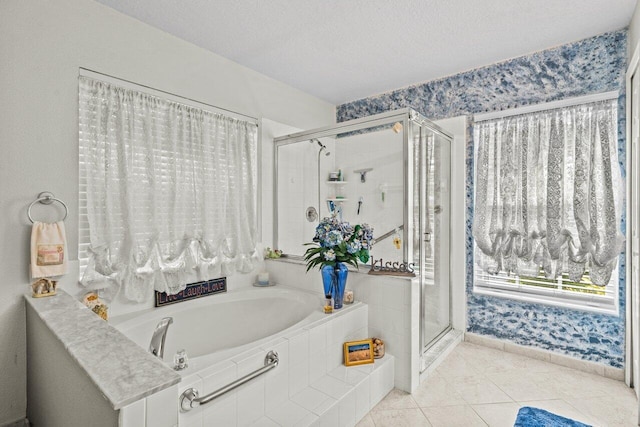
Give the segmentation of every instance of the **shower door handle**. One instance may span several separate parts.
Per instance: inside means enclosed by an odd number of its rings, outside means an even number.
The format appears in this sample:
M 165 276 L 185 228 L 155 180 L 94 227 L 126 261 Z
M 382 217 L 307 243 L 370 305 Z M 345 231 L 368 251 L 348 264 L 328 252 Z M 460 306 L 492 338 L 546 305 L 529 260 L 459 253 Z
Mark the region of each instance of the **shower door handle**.
M 431 234 L 433 233 L 427 232 L 424 233 L 425 238 L 424 242 L 431 242 Z

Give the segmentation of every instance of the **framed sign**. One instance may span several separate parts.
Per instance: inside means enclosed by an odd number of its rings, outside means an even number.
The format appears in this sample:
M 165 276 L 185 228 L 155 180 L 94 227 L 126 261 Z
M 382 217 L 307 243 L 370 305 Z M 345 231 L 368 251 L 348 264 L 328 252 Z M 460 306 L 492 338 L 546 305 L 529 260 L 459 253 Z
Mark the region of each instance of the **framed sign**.
M 188 284 L 184 290 L 174 295 L 169 295 L 163 292 L 155 291 L 155 307 L 159 307 L 171 304 L 185 301 L 227 291 L 226 281 L 226 277 L 220 278 Z
M 352 366 L 356 365 L 369 364 L 374 362 L 373 343 L 371 339 L 367 339 L 365 340 L 346 342 L 344 344 L 344 362 L 345 366 Z

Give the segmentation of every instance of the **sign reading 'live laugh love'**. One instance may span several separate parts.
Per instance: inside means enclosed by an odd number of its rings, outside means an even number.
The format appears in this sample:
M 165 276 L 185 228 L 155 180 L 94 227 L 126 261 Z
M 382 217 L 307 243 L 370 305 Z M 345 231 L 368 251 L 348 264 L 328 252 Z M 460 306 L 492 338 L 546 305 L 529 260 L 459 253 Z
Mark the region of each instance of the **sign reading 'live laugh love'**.
M 184 290 L 174 295 L 169 295 L 163 292 L 155 291 L 155 307 L 158 307 L 175 303 L 189 300 L 227 291 L 226 281 L 226 277 L 220 278 L 188 284 Z

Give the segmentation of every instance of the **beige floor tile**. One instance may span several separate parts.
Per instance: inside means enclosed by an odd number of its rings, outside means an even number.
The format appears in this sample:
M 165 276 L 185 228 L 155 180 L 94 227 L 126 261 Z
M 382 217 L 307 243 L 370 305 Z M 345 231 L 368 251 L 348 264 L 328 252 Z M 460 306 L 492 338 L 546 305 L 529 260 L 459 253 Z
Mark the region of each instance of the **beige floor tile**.
M 462 405 L 466 404 L 466 402 L 455 389 L 452 385 L 448 383 L 445 379 L 439 376 L 433 376 L 424 381 L 412 395 L 416 403 L 421 407 Z
M 464 405 L 462 406 L 434 407 L 426 408 L 422 408 L 422 410 L 433 427 L 473 427 L 477 426 L 482 427 L 486 427 L 487 425 L 477 413 L 468 405 Z
M 417 408 L 409 409 L 388 410 L 371 412 L 370 415 L 376 427 L 432 427 L 426 417 L 421 410 Z
M 356 424 L 356 427 L 375 427 L 375 425 L 369 413 L 365 417 Z
M 393 389 L 385 398 L 372 409 L 374 411 L 384 410 L 417 408 L 418 406 L 414 400 L 411 394 L 397 389 Z
M 456 354 L 451 354 L 439 365 L 436 371 L 439 375 L 445 378 L 454 378 L 462 376 L 476 375 L 480 372 L 463 357 Z
M 480 345 L 463 342 L 458 346 L 454 350 L 458 351 L 463 357 L 467 357 L 471 359 L 482 360 L 486 360 L 499 359 L 505 357 L 508 353 L 501 350 Z
M 627 394 L 609 396 L 600 396 L 588 398 L 574 399 L 566 399 L 566 401 L 582 413 L 596 420 L 596 425 L 611 426 L 633 426 L 637 425 L 637 408 L 638 404 L 633 393 Z
M 551 400 L 532 401 L 520 402 L 517 403 L 522 407 L 527 406 L 542 409 L 557 415 L 572 419 L 589 425 L 598 425 L 598 421 L 589 416 L 583 412 L 577 409 L 564 400 L 556 399 Z
M 629 390 L 623 382 L 610 379 L 597 375 L 583 372 L 567 368 L 546 373 L 541 373 L 535 377 L 534 382 L 539 385 L 543 386 L 547 385 L 553 388 L 556 392 L 557 397 L 564 398 L 580 398 L 623 393 Z
M 480 369 L 484 374 L 516 371 L 539 372 L 550 372 L 555 370 L 556 368 L 553 364 L 536 359 L 530 358 L 520 355 L 509 353 L 504 353 L 501 357 L 489 360 L 484 363 L 484 369 Z
M 530 358 L 520 355 L 505 352 L 475 345 L 470 345 L 473 347 L 468 346 L 459 351 L 457 354 L 464 358 L 472 367 L 483 374 L 508 372 L 514 370 L 527 370 L 533 372 L 546 372 L 552 369 L 552 364 L 536 359 Z
M 472 405 L 472 407 L 477 414 L 491 427 L 513 427 L 515 421 L 520 407 L 517 403 L 510 402 L 512 403 L 499 403 L 476 405 Z
M 521 371 L 519 370 L 510 372 L 491 374 L 487 376 L 505 393 L 514 401 L 536 400 L 555 399 L 564 397 L 564 394 L 559 390 L 553 382 L 537 382 L 541 373 Z
M 637 402 L 634 392 L 621 382 L 536 359 L 464 342 L 459 345 L 411 396 L 395 389 L 361 421 L 360 427 L 403 426 L 469 426 L 512 427 L 521 406 L 535 407 L 594 426 L 611 427 L 629 427 L 637 425 Z
M 459 355 L 459 356 L 472 359 L 479 359 L 495 357 L 500 355 L 501 351 L 478 345 L 466 342 L 461 342 L 452 352 L 451 354 Z
M 459 377 L 452 379 L 447 379 L 448 383 L 453 386 L 454 390 L 469 404 L 479 404 L 494 403 L 511 402 L 514 400 L 510 397 L 485 376 L 481 375 L 475 375 L 473 376 Z

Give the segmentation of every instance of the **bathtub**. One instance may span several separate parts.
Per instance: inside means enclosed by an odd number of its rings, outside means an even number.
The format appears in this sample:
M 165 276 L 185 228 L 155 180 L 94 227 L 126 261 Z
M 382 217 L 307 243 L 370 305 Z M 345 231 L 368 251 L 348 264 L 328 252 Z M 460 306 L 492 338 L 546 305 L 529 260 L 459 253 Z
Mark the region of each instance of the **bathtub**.
M 177 350 L 186 349 L 189 367 L 178 372 L 182 380 L 172 388 L 153 394 L 137 405 L 142 416 L 124 427 L 145 425 L 149 427 L 170 426 L 207 427 L 213 425 L 246 426 L 255 424 L 310 426 L 317 425 L 354 425 L 392 389 L 394 380 L 394 358 L 389 354 L 372 365 L 349 368 L 343 366 L 343 342 L 368 338 L 368 306 L 358 301 L 328 315 L 323 312 L 324 299 L 322 294 L 281 286 L 266 288 L 244 288 L 173 305 L 115 317 L 109 323 L 147 351 L 156 324 L 164 317 L 174 317 L 167 334 L 164 359 L 169 366 L 173 366 L 173 356 Z M 194 388 L 202 396 L 220 389 L 264 365 L 266 353 L 273 350 L 279 354 L 277 367 L 205 405 L 189 410 L 179 410 L 180 395 Z M 314 399 L 300 399 L 312 395 L 324 404 L 318 406 Z
M 277 287 L 241 289 L 135 313 L 115 317 L 110 321 L 111 325 L 144 349 L 148 349 L 153 331 L 160 320 L 165 317 L 173 317 L 173 322 L 167 332 L 164 354 L 164 361 L 172 367 L 174 354 L 179 350 L 185 349 L 189 360 L 189 367 L 180 373 L 185 376 L 273 340 L 325 318 L 322 308 L 324 301 L 321 295 L 281 286 Z

